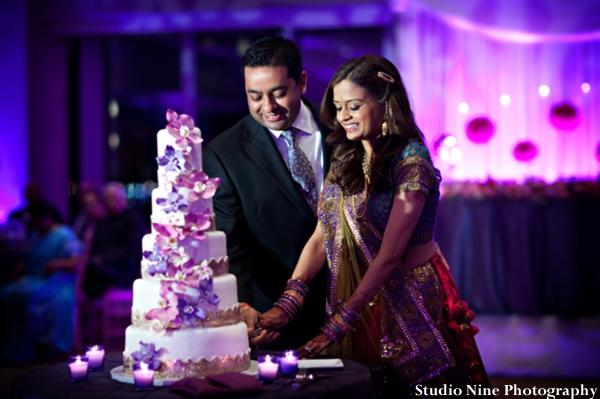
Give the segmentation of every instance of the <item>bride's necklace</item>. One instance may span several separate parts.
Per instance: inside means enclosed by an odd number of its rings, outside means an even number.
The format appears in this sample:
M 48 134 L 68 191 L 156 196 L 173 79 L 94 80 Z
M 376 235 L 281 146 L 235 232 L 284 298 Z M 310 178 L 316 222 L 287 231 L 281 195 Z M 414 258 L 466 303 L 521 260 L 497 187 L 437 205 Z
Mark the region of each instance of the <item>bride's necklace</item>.
M 368 185 L 370 181 L 371 167 L 370 158 L 364 152 L 362 162 L 362 168 L 365 178 L 365 185 L 362 193 L 356 194 L 351 197 L 352 206 L 357 219 L 361 219 L 365 216 L 366 210 L 368 194 Z M 358 205 L 359 208 L 362 207 L 361 211 L 357 211 L 357 207 L 356 200 L 360 197 L 360 201 Z
M 371 167 L 371 163 L 369 158 L 366 153 L 364 153 L 362 161 L 362 168 L 365 178 L 368 182 L 370 181 Z

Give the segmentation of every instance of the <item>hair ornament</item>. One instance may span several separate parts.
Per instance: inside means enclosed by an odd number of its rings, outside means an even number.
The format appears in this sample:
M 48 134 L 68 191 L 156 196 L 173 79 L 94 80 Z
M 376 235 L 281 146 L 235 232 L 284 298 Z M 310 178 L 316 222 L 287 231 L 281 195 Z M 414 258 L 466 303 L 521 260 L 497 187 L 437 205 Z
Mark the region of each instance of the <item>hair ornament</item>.
M 391 84 L 395 83 L 395 81 L 393 77 L 386 73 L 381 71 L 380 70 L 377 74 L 379 78 Z

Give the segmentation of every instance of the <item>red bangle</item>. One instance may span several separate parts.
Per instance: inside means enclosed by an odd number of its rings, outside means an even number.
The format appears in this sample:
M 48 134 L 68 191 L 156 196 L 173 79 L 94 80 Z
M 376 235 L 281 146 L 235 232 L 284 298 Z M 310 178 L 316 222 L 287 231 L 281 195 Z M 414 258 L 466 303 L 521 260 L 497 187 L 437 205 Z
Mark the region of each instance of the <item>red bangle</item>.
M 239 304 L 239 308 L 247 307 L 251 307 L 251 305 L 247 303 L 243 302 L 240 302 Z

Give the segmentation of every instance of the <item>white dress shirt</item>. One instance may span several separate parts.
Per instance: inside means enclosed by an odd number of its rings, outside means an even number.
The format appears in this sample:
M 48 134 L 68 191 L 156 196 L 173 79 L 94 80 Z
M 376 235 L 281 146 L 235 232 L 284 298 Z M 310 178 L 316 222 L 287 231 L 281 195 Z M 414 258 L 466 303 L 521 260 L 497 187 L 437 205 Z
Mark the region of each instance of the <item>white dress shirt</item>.
M 317 197 L 319 197 L 322 189 L 324 179 L 323 172 L 323 154 L 320 128 L 317 122 L 314 118 L 309 108 L 302 102 L 298 116 L 292 126 L 298 129 L 296 140 L 299 146 L 304 152 L 309 160 L 315 173 L 317 192 Z M 286 141 L 281 135 L 282 131 L 272 130 L 268 129 L 271 133 L 276 145 L 289 169 L 288 148 Z

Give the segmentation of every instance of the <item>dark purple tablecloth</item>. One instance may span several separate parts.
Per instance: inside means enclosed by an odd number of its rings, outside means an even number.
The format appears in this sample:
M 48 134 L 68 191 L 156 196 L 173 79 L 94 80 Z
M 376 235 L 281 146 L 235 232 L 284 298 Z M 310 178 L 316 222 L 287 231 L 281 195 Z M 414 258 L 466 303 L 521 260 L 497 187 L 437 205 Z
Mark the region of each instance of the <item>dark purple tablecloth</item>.
M 447 261 L 460 292 L 461 297 L 476 314 L 501 314 L 554 315 L 566 317 L 600 317 L 600 264 L 597 247 L 600 242 L 600 200 L 584 199 L 561 200 L 551 199 L 543 201 L 494 199 L 472 200 L 442 200 L 439 208 L 436 232 L 436 239 Z
M 11 399 L 68 398 L 72 399 L 97 398 L 125 399 L 130 398 L 158 399 L 181 399 L 186 397 L 172 391 L 167 387 L 157 387 L 152 391 L 136 391 L 133 385 L 121 383 L 110 378 L 110 370 L 121 365 L 123 359 L 119 356 L 109 356 L 105 362 L 105 371 L 99 372 L 90 372 L 88 382 L 74 383 L 70 381 L 67 363 L 62 363 L 37 369 L 18 376 L 13 381 L 11 387 Z M 374 393 L 368 369 L 361 364 L 348 360 L 344 360 L 344 370 L 329 372 L 331 378 L 320 380 L 298 391 L 292 391 L 289 386 L 283 386 L 289 379 L 281 378 L 274 383 L 266 385 L 267 391 L 252 398 L 289 398 L 293 399 L 310 398 L 326 398 L 363 399 L 374 398 Z

